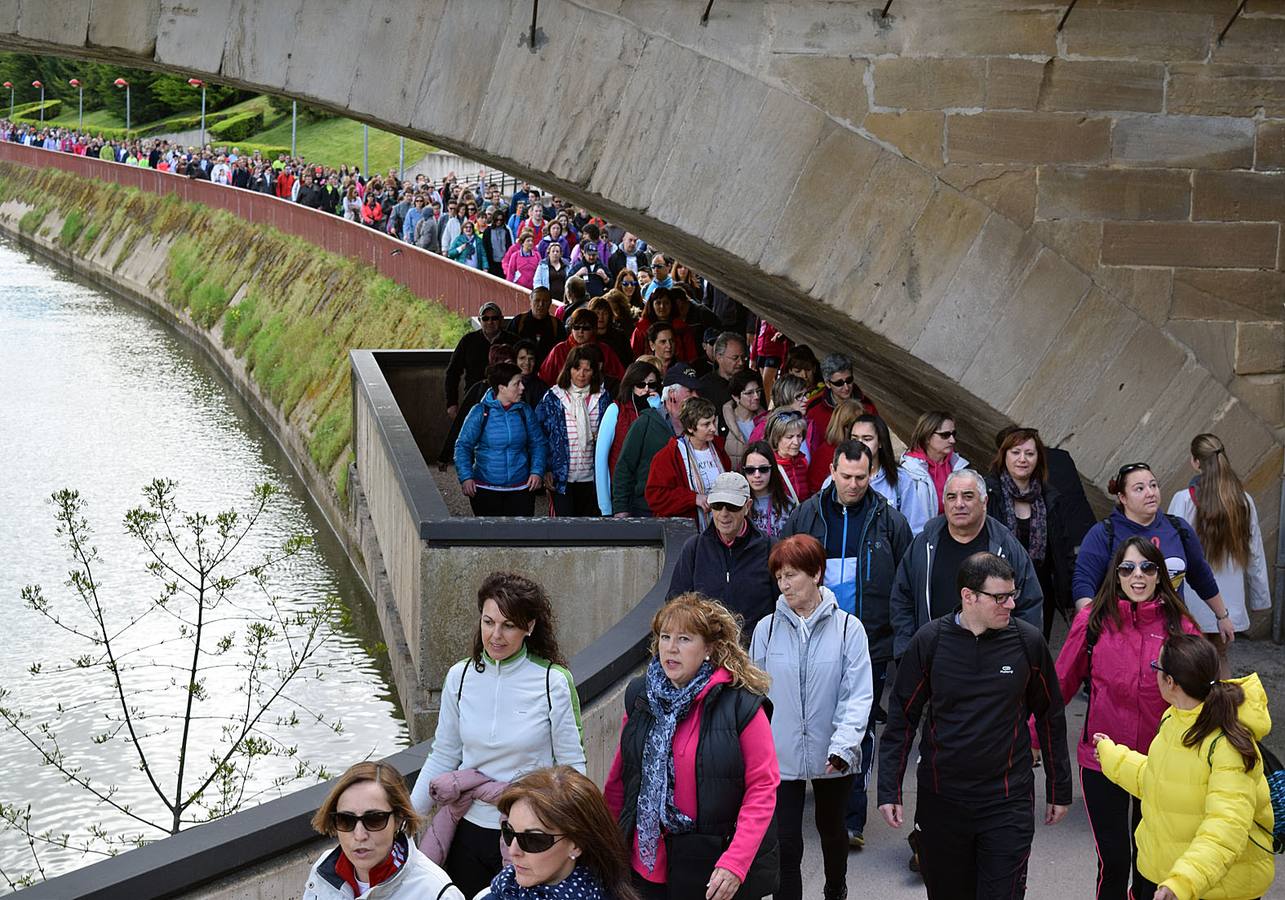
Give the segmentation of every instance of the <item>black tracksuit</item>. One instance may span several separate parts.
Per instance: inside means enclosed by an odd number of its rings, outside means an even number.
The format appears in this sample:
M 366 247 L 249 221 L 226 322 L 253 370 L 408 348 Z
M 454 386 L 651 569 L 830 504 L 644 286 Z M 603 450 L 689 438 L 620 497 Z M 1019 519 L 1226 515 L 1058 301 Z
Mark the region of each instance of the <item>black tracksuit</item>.
M 1046 765 L 1046 796 L 1049 803 L 1070 805 L 1071 779 L 1063 705 L 1051 655 L 1038 630 L 1015 617 L 1006 628 L 986 631 L 978 637 L 958 623 L 953 613 L 928 623 L 915 634 L 900 662 L 889 702 L 887 725 L 880 743 L 878 804 L 902 803 L 902 783 L 919 719 L 925 717 L 919 747 L 917 826 L 920 830 L 920 862 L 930 899 L 1023 896 L 1027 859 L 1033 834 L 1034 780 L 1028 720 L 1034 714 Z

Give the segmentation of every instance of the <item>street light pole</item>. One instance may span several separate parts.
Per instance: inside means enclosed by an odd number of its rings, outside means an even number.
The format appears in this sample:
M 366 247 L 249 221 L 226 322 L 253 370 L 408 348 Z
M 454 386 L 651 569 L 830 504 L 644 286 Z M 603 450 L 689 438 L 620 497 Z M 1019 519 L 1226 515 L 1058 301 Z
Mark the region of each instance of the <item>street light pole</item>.
M 193 78 L 188 80 L 189 85 L 201 88 L 201 109 L 200 132 L 200 146 L 203 151 L 205 144 L 206 116 L 206 84 L 200 79 Z
M 291 159 L 297 157 L 297 100 L 292 100 L 292 116 L 291 139 Z
M 15 89 L 13 83 L 9 81 L 4 81 L 3 86 L 11 91 L 10 92 L 9 121 L 12 122 L 14 109 L 14 91 Z
M 404 181 L 405 179 L 405 139 L 404 136 L 400 138 L 399 145 L 399 180 Z
M 368 156 L 368 133 L 369 129 L 367 124 L 363 123 L 363 161 L 362 172 L 368 183 L 370 179 Z
M 126 103 L 126 137 L 128 140 L 128 133 L 131 127 L 130 102 L 130 85 L 128 81 L 123 78 L 118 78 L 114 81 L 114 85 L 119 88 L 122 87 L 125 89 Z
M 83 131 L 83 87 L 81 83 L 78 79 L 73 78 L 68 81 L 69 85 L 78 89 L 78 130 Z
M 39 120 L 42 125 L 44 121 L 44 101 L 45 95 L 43 83 L 38 80 L 32 82 L 32 86 L 38 88 L 40 91 L 40 111 Z

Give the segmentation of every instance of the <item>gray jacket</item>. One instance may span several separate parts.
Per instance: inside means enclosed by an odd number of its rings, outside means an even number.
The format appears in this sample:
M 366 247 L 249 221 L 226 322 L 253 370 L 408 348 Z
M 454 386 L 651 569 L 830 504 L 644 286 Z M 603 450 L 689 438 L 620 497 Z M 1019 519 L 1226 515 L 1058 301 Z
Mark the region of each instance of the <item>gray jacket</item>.
M 938 516 L 929 520 L 901 560 L 892 590 L 890 616 L 893 629 L 893 657 L 900 659 L 916 631 L 937 616 L 932 612 L 930 586 L 933 554 L 947 528 L 946 516 Z M 1013 568 L 1016 576 L 1015 587 L 1019 594 L 1015 610 L 1017 616 L 1038 628 L 1042 628 L 1042 589 L 1030 558 L 1015 535 L 997 519 L 987 516 L 984 524 L 989 552 L 1007 560 Z M 950 603 L 951 609 L 960 603 L 956 596 Z
M 771 725 L 782 781 L 837 777 L 860 770 L 860 750 L 873 700 L 872 672 L 865 630 L 858 619 L 840 609 L 832 592 L 822 585 L 822 600 L 810 620 L 810 638 L 803 640 L 803 622 L 780 596 L 773 614 L 760 620 L 754 631 L 749 652 L 755 664 L 772 676 L 769 697 L 773 705 Z M 827 761 L 832 754 L 848 762 L 847 772 L 825 773 Z

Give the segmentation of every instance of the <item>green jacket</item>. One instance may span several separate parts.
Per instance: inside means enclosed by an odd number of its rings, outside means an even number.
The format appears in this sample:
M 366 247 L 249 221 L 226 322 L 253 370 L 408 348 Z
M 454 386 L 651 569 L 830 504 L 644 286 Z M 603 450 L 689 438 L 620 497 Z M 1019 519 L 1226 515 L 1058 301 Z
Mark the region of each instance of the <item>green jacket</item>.
M 611 479 L 612 509 L 617 512 L 628 511 L 630 515 L 650 517 L 652 513 L 644 495 L 652 460 L 675 435 L 669 417 L 663 408 L 645 410 L 629 428 Z

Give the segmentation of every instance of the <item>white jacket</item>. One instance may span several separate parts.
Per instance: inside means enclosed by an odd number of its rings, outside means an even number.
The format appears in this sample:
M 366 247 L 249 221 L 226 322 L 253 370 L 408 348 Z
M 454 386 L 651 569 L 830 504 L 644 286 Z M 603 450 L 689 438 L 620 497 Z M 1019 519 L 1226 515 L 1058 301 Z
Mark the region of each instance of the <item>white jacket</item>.
M 430 860 L 403 836 L 395 839 L 402 842 L 407 858 L 405 864 L 389 879 L 375 886 L 362 895 L 363 900 L 464 900 L 462 893 L 451 881 L 446 872 Z M 338 846 L 321 856 L 314 864 L 308 876 L 301 900 L 354 900 L 355 895 L 351 885 L 338 876 L 335 869 L 341 850 Z
M 1250 536 L 1248 565 L 1244 569 L 1229 558 L 1217 566 L 1213 560 L 1208 560 L 1232 623 L 1238 632 L 1249 628 L 1250 623 L 1247 609 L 1262 610 L 1272 607 L 1263 539 L 1254 500 L 1246 494 L 1250 515 Z M 1168 509 L 1169 514 L 1181 516 L 1195 531 L 1196 507 L 1189 490 L 1183 490 L 1174 494 Z M 1206 603 L 1192 603 L 1189 610 L 1203 632 L 1212 634 L 1218 631 L 1212 611 Z
M 873 684 L 867 637 L 860 620 L 839 608 L 833 591 L 822 585 L 822 599 L 808 626 L 809 638 L 803 640 L 803 621 L 780 596 L 773 614 L 760 620 L 754 630 L 749 653 L 755 664 L 771 675 L 771 686 L 768 695 L 773 705 L 771 724 L 782 781 L 837 777 L 860 770 L 860 752 L 873 700 Z M 839 756 L 849 764 L 846 772 L 824 773 L 830 755 Z
M 586 773 L 579 702 L 570 671 L 526 652 L 525 645 L 516 655 L 498 664 L 483 652 L 483 671 L 477 671 L 470 658 L 452 665 L 443 684 L 439 716 L 432 749 L 417 779 L 412 794 L 413 806 L 423 816 L 432 805 L 429 789 L 433 777 L 462 769 L 475 769 L 497 781 L 508 782 L 527 772 L 561 763 Z M 499 829 L 500 813 L 494 805 L 477 801 L 464 817 L 479 827 Z
M 900 462 L 897 489 L 898 501 L 895 505 L 906 518 L 914 536 L 919 534 L 929 520 L 939 515 L 940 501 L 933 481 L 926 464 L 923 460 L 903 454 Z M 968 461 L 955 452 L 951 458 L 952 472 L 968 467 Z

